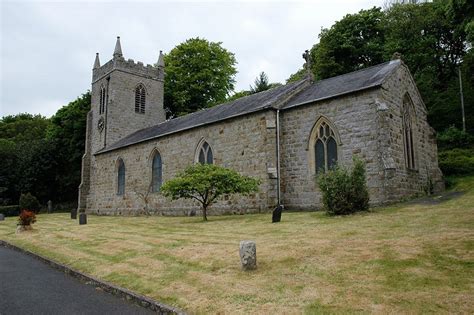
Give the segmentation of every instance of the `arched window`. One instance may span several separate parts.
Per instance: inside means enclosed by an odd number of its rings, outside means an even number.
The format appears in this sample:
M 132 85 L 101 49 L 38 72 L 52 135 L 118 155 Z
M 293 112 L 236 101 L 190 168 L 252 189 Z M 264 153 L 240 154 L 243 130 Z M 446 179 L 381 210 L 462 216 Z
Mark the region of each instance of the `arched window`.
M 403 100 L 402 109 L 402 124 L 403 124 L 402 128 L 404 143 L 404 148 L 406 167 L 409 169 L 416 169 L 415 156 L 415 148 L 414 144 L 415 144 L 413 132 L 413 124 L 414 118 L 413 105 L 411 100 L 408 94 L 406 94 Z
M 99 110 L 99 114 L 103 114 L 105 111 L 105 105 L 106 95 L 104 86 L 102 85 L 100 88 Z
M 325 117 L 321 117 L 314 126 L 311 133 L 308 145 L 308 150 L 310 154 L 310 170 L 312 170 L 312 174 L 316 174 L 323 173 L 331 169 L 337 165 L 338 157 L 338 136 L 332 124 Z
M 162 162 L 161 155 L 156 151 L 153 157 L 152 166 L 152 191 L 155 192 L 159 192 L 162 184 Z
M 145 106 L 146 94 L 145 87 L 141 84 L 139 84 L 135 89 L 135 112 L 137 113 L 144 114 L 145 112 Z
M 199 148 L 198 152 L 198 162 L 202 164 L 213 164 L 213 153 L 211 148 L 207 142 L 205 141 L 203 141 Z
M 125 165 L 122 159 L 119 159 L 118 161 L 117 172 L 117 195 L 124 195 L 125 189 Z

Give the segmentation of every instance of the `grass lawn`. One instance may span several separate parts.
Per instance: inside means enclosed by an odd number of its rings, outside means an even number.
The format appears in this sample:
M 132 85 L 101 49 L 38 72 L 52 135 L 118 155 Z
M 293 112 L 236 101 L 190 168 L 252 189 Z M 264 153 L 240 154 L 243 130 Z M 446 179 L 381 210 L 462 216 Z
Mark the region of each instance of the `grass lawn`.
M 280 224 L 271 224 L 271 214 L 210 217 L 210 221 L 205 223 L 198 217 L 105 217 L 89 216 L 87 225 L 81 227 L 66 214 L 40 214 L 33 231 L 15 235 L 16 217 L 0 223 L 0 238 L 22 247 L 71 266 L 76 269 L 193 313 L 402 313 L 474 313 L 474 177 L 459 179 L 456 189 L 466 193 L 453 199 L 437 203 L 407 203 L 385 208 L 378 208 L 368 213 L 344 217 L 328 217 L 319 212 L 305 213 L 284 213 Z M 258 270 L 251 272 L 241 272 L 238 252 L 240 240 L 256 240 Z

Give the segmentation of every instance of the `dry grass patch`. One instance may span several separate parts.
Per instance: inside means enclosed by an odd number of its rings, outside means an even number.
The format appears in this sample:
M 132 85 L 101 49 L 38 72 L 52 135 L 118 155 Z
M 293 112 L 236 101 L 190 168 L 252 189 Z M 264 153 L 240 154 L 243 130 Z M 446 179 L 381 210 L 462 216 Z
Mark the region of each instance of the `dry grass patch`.
M 284 213 L 282 223 L 271 224 L 271 215 L 254 215 L 213 217 L 205 224 L 200 218 L 144 217 L 105 217 L 89 216 L 87 225 L 80 226 L 65 214 L 39 215 L 34 233 L 14 234 L 16 221 L 13 217 L 0 223 L 0 238 L 48 257 L 100 278 L 194 313 L 388 313 L 473 313 L 474 307 L 474 177 L 459 181 L 458 189 L 464 190 L 466 194 L 438 204 L 417 204 L 409 203 L 346 217 L 328 217 L 321 213 Z M 258 270 L 252 272 L 240 271 L 238 251 L 239 240 L 250 239 L 257 241 Z

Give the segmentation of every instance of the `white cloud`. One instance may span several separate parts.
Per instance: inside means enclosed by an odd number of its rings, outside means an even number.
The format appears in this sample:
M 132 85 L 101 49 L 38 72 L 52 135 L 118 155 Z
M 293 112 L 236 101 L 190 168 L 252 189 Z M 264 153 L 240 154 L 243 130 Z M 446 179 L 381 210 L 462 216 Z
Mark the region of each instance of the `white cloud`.
M 301 53 L 317 42 L 321 27 L 328 27 L 348 13 L 352 13 L 381 4 L 380 0 L 368 1 L 364 0 L 344 1 L 340 0 L 324 1 L 223 1 L 125 1 L 36 1 L 3 1 L 0 5 L 1 22 L 0 105 L 0 115 L 13 114 L 21 112 L 39 113 L 49 116 L 62 106 L 73 100 L 90 88 L 91 70 L 96 52 L 99 52 L 102 64 L 111 58 L 116 36 L 120 34 L 125 57 L 151 64 L 156 62 L 159 50 L 167 52 L 186 39 L 197 36 L 213 41 L 223 42 L 223 47 L 235 53 L 238 65 L 236 90 L 247 89 L 261 71 L 265 71 L 272 82 L 284 82 L 289 75 L 299 69 L 303 63 Z

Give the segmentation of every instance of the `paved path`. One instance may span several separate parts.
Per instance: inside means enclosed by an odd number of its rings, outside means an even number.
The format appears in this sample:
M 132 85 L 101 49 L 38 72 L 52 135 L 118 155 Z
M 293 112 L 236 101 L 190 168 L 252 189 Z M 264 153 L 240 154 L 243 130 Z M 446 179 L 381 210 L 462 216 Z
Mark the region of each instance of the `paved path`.
M 28 255 L 0 246 L 0 315 L 19 314 L 123 314 L 152 314 L 152 311 L 132 304 L 108 293 L 98 290 L 91 286 L 82 283 L 78 280 L 52 268 L 40 261 Z

